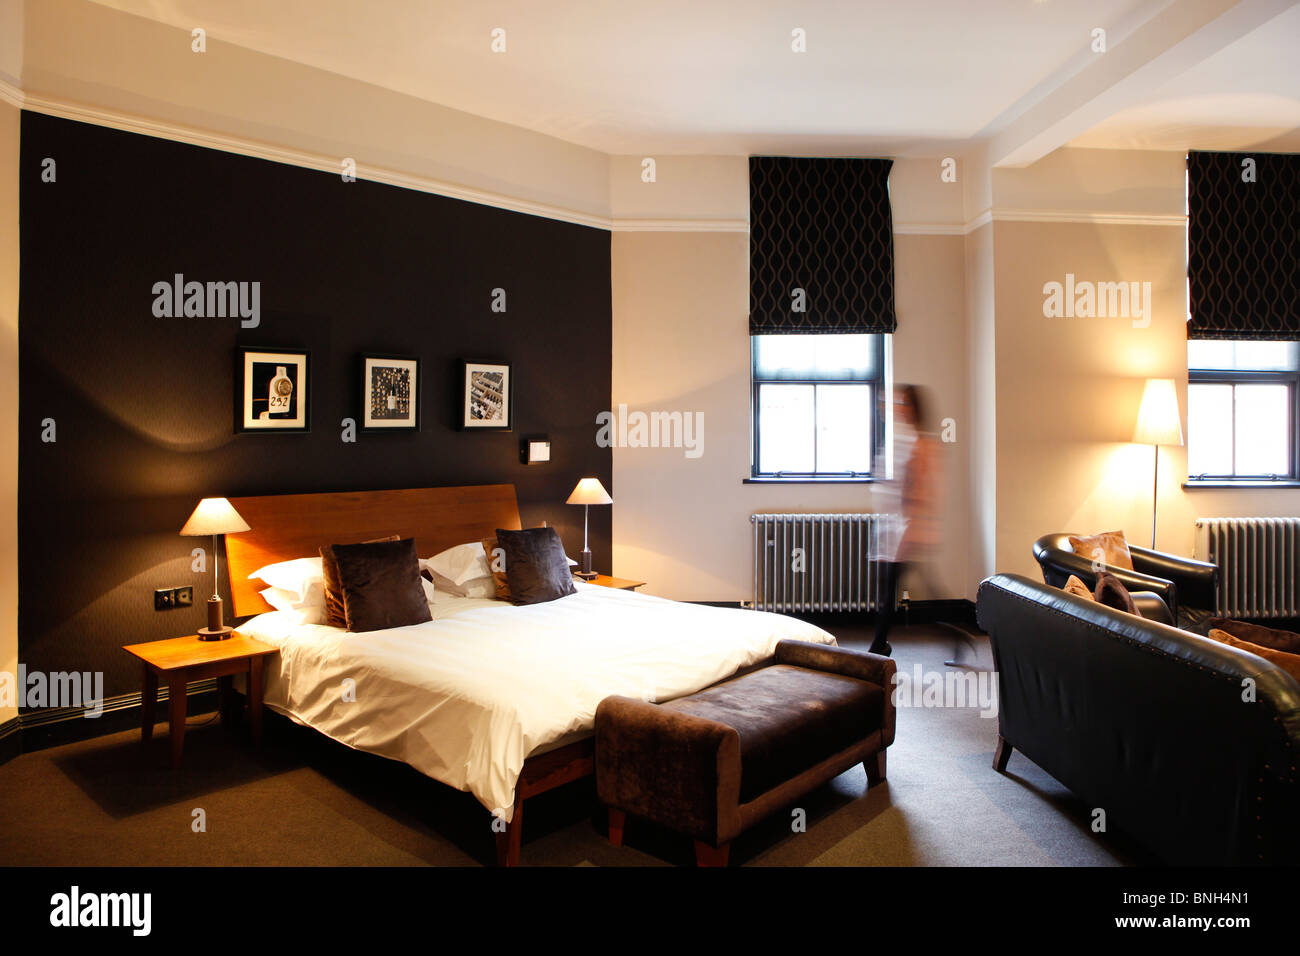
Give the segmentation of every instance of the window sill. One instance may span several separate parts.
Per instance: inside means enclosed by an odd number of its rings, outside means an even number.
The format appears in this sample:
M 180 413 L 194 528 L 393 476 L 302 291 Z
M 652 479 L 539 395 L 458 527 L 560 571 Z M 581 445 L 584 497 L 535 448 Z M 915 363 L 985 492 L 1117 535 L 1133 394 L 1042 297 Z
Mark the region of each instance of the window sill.
M 1300 488 L 1300 480 L 1290 479 L 1268 480 L 1250 480 L 1214 479 L 1201 480 L 1189 479 L 1182 483 L 1182 488 L 1186 490 L 1207 489 L 1291 489 Z
M 742 483 L 749 484 L 867 484 L 878 483 L 881 479 L 869 477 L 859 478 L 817 477 L 804 476 L 794 477 L 785 477 L 766 476 L 762 477 L 749 477 L 742 479 Z

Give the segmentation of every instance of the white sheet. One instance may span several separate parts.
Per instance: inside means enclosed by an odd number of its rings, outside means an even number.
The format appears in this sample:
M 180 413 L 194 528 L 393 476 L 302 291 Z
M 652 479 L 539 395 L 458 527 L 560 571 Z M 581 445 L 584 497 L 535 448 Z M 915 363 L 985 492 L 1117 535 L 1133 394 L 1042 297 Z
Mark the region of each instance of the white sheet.
M 773 654 L 777 641 L 790 638 L 834 645 L 834 637 L 818 627 L 779 614 L 684 604 L 628 591 L 577 583 L 578 593 L 546 604 L 517 607 L 493 600 L 438 596 L 432 606 L 433 622 L 366 633 L 352 633 L 321 625 L 301 625 L 277 611 L 260 615 L 241 626 L 239 631 L 281 648 L 266 664 L 265 704 L 351 747 L 399 760 L 448 785 L 472 792 L 489 810 L 511 820 L 516 782 L 527 756 L 566 737 L 592 731 L 597 704 L 606 696 L 623 695 L 661 701 L 693 693 Z M 345 679 L 355 681 L 355 702 L 344 701 Z

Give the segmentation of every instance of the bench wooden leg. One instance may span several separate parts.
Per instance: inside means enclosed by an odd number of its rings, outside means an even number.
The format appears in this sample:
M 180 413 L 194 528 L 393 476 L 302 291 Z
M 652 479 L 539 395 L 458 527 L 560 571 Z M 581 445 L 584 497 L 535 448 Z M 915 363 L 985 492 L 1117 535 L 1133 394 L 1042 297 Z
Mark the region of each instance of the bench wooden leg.
M 610 843 L 614 846 L 619 847 L 623 846 L 624 831 L 626 819 L 626 812 L 609 807 L 608 812 L 608 836 Z
M 724 867 L 728 866 L 729 843 L 725 843 L 719 847 L 714 847 L 703 841 L 695 840 L 695 849 L 697 867 Z
M 996 748 L 992 764 L 994 770 L 1000 773 L 1005 771 L 1010 757 L 1014 748 L 1004 737 L 998 735 Z
M 869 787 L 877 785 L 885 781 L 887 774 L 887 750 L 882 750 L 863 762 L 867 777 Z

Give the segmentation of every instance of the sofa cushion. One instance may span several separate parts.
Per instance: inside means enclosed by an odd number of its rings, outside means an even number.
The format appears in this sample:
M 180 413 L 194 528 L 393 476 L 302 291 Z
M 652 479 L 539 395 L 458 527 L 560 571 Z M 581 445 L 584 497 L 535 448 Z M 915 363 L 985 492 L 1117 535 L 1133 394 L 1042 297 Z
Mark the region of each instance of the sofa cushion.
M 1068 593 L 1091 601 L 1095 600 L 1092 592 L 1082 580 L 1071 573 L 1062 589 Z
M 1243 641 L 1291 654 L 1300 654 L 1300 634 L 1293 632 L 1235 620 L 1215 617 L 1208 621 L 1210 628 L 1221 630 Z
M 1243 640 L 1225 631 L 1217 629 L 1211 629 L 1208 636 L 1212 639 L 1259 656 L 1275 664 L 1288 673 L 1296 680 L 1300 682 L 1300 654 L 1289 653 Z
M 1102 570 L 1109 568 L 1134 569 L 1131 555 L 1123 530 L 1101 533 L 1086 537 L 1071 535 L 1068 538 L 1072 551 L 1093 562 L 1101 562 Z
M 881 729 L 884 710 L 884 690 L 880 686 L 840 675 L 777 663 L 683 698 L 665 703 L 663 707 L 732 726 L 739 733 L 741 764 L 740 800 L 745 803 Z
M 1132 614 L 1138 613 L 1132 598 L 1122 581 L 1114 575 L 1109 573 L 1102 573 L 1098 575 L 1093 597 L 1096 602 L 1120 611 Z

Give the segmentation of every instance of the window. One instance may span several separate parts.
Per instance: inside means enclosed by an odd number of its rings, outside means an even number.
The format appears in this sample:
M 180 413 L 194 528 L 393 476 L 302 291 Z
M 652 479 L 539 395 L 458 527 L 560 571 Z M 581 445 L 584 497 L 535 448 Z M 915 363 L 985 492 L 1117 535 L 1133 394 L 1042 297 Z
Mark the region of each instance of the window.
M 818 478 L 863 479 L 872 478 L 884 440 L 882 389 L 885 375 L 885 334 L 818 334 L 810 335 L 751 335 L 754 428 L 752 478 L 814 479 Z
M 1265 481 L 1296 480 L 1300 475 L 1297 465 L 1297 402 L 1300 398 L 1300 342 L 1211 340 L 1188 341 L 1189 386 L 1188 395 L 1188 473 L 1190 481 Z

